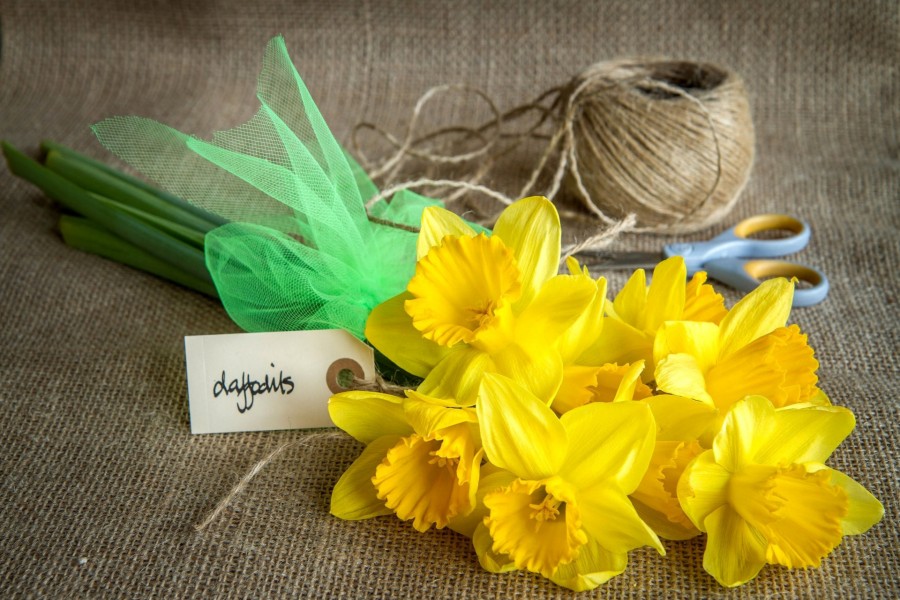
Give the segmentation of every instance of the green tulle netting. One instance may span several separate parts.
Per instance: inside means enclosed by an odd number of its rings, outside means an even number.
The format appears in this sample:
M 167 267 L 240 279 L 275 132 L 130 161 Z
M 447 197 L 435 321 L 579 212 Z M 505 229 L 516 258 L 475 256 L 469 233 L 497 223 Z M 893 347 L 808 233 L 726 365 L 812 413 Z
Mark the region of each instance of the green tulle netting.
M 101 144 L 169 191 L 230 221 L 205 236 L 206 263 L 230 318 L 247 331 L 273 331 L 342 328 L 363 339 L 366 318 L 374 306 L 403 290 L 414 272 L 416 233 L 370 221 L 363 202 L 379 191 L 358 164 L 338 145 L 288 56 L 283 38 L 277 36 L 268 43 L 258 84 L 259 111 L 248 123 L 215 134 L 209 142 L 187 135 L 155 121 L 138 117 L 113 117 L 92 126 Z M 370 213 L 378 219 L 418 227 L 424 207 L 441 203 L 406 191 L 373 206 Z

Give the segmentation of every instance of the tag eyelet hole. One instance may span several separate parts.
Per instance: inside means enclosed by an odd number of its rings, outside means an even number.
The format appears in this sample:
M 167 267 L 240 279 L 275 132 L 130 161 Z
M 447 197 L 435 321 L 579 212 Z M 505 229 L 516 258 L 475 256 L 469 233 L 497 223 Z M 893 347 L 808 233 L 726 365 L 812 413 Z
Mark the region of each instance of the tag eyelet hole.
M 360 379 L 364 378 L 364 373 L 363 369 L 356 361 L 346 358 L 335 360 L 329 367 L 326 374 L 326 383 L 329 389 L 333 393 L 340 393 L 350 389 L 355 379 Z

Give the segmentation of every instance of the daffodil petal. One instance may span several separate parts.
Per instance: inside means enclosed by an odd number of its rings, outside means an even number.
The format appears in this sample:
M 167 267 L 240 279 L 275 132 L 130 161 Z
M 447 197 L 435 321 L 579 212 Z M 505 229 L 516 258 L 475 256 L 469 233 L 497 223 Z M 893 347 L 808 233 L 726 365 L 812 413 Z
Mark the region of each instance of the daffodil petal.
M 489 461 L 499 467 L 515 474 L 522 479 L 541 480 L 557 473 L 566 457 L 567 441 L 566 431 L 560 421 L 546 403 L 511 379 L 493 374 L 485 374 L 478 396 L 477 410 L 478 418 L 481 427 L 482 443 Z
M 753 459 L 760 464 L 783 464 L 813 462 L 824 462 L 844 439 L 851 433 L 855 425 L 854 413 L 844 407 L 832 406 L 812 406 L 792 405 L 774 411 L 771 434 L 757 444 Z
M 842 519 L 842 530 L 844 535 L 857 535 L 865 532 L 880 521 L 884 514 L 884 508 L 880 501 L 871 494 L 867 489 L 847 475 L 839 471 L 831 470 L 831 483 L 842 488 L 847 495 L 849 503 L 847 515 Z
M 832 405 L 832 404 L 828 396 L 820 389 L 816 388 L 813 392 L 811 396 L 807 401 L 807 403 L 822 406 L 828 406 Z
M 645 314 L 647 296 L 646 275 L 644 269 L 636 269 L 615 298 L 611 306 L 607 304 L 607 311 L 611 313 L 618 319 L 639 330 L 644 330 Z
M 707 277 L 706 272 L 700 271 L 695 273 L 686 288 L 684 310 L 681 319 L 691 321 L 706 321 L 719 324 L 727 313 L 722 295 L 716 292 L 712 285 L 706 283 Z
M 525 348 L 515 344 L 511 344 L 502 351 L 493 355 L 492 359 L 495 366 L 495 372 L 506 376 L 521 384 L 538 397 L 549 402 L 556 394 L 562 381 L 564 368 L 562 358 L 554 348 L 534 347 Z
M 432 247 L 440 245 L 443 238 L 449 235 L 471 237 L 477 234 L 461 217 L 450 211 L 436 206 L 430 206 L 423 209 L 420 230 L 417 240 L 417 260 L 422 259 Z
M 490 355 L 477 349 L 462 345 L 458 345 L 451 350 L 447 355 L 428 375 L 418 388 L 419 392 L 432 397 L 444 399 L 453 399 L 459 404 L 465 406 L 473 406 L 484 373 L 496 371 L 496 367 Z
M 508 555 L 497 553 L 493 551 L 493 542 L 488 529 L 483 523 L 479 523 L 473 532 L 472 536 L 473 544 L 480 563 L 483 568 L 489 572 L 496 573 L 502 573 L 517 570 L 513 561 Z
M 749 462 L 755 462 L 756 451 L 763 440 L 767 440 L 774 425 L 775 409 L 766 398 L 759 396 L 750 396 L 735 404 L 725 417 L 720 431 L 713 442 L 713 450 L 716 461 L 726 469 L 735 472 Z
M 645 330 L 655 330 L 665 322 L 682 318 L 685 301 L 685 291 L 687 278 L 686 269 L 683 257 L 675 256 L 661 262 L 655 267 L 649 288 L 647 292 Z
M 618 402 L 646 398 L 652 395 L 652 390 L 640 380 L 643 371 L 644 361 L 640 360 L 632 364 L 606 364 L 600 367 L 593 367 L 595 382 L 589 384 L 590 400 L 596 402 Z
M 665 555 L 665 551 L 657 535 L 647 524 L 642 521 L 628 497 L 620 491 L 607 485 L 599 485 L 587 490 L 581 490 L 578 496 L 578 502 L 581 512 L 583 528 L 591 539 L 595 540 L 609 551 L 624 553 L 643 546 L 650 546 L 656 549 L 661 555 Z
M 592 280 L 578 276 L 559 275 L 548 280 L 531 303 L 524 309 L 517 320 L 517 338 L 528 340 L 529 345 L 546 348 L 557 346 L 561 337 L 584 313 L 594 300 L 597 293 L 597 286 Z
M 534 196 L 520 200 L 504 209 L 497 221 L 493 233 L 502 240 L 515 256 L 522 275 L 523 283 L 523 293 L 520 301 L 521 305 L 527 305 L 535 296 L 543 284 L 557 273 L 559 265 L 561 230 L 558 214 L 553 204 L 547 198 Z
M 456 406 L 448 406 L 449 402 L 438 399 L 432 399 L 427 396 L 416 391 L 411 390 L 407 392 L 408 397 L 402 401 L 402 409 L 404 413 L 404 418 L 415 432 L 424 437 L 429 437 L 435 432 L 465 422 L 475 422 L 476 418 L 473 410 L 460 408 Z
M 704 373 L 716 362 L 719 352 L 718 342 L 719 334 L 719 328 L 715 324 L 706 322 L 672 321 L 663 324 L 657 331 L 654 341 L 654 358 L 657 364 L 667 356 L 674 354 L 688 354 L 694 357 L 698 367 Z
M 477 452 L 473 455 L 469 464 L 467 465 L 469 474 L 469 499 L 470 512 L 476 507 L 477 494 L 481 476 L 481 465 L 484 460 L 484 448 L 479 448 Z M 459 477 L 460 472 L 459 468 L 457 472 Z
M 574 591 L 585 591 L 593 589 L 605 583 L 613 577 L 622 573 L 627 568 L 628 558 L 626 552 L 611 552 L 596 542 L 590 541 L 579 549 L 578 555 L 574 561 L 560 565 L 550 578 L 556 584 Z
M 424 338 L 421 333 L 412 325 L 412 320 L 405 311 L 404 303 L 413 297 L 408 293 L 404 292 L 376 306 L 368 317 L 365 332 L 366 337 L 371 344 L 401 368 L 419 377 L 425 377 L 442 359 L 448 353 L 448 349 Z
M 643 401 L 651 407 L 658 429 L 657 437 L 662 440 L 685 441 L 698 440 L 706 433 L 715 422 L 718 412 L 715 408 L 704 402 L 692 398 L 664 394 L 651 397 Z
M 371 480 L 377 467 L 385 457 L 389 449 L 396 444 L 401 436 L 386 436 L 371 442 L 340 478 L 332 491 L 330 513 L 342 519 L 349 520 L 360 520 L 393 513 L 382 500 L 378 499 L 376 489 Z
M 591 403 L 574 409 L 564 414 L 559 420 L 564 427 L 569 441 L 569 450 L 562 475 L 568 481 L 577 482 L 579 486 L 587 488 L 613 481 L 626 494 L 631 493 L 639 484 L 652 456 L 655 438 L 655 424 L 649 406 L 639 402 L 623 402 L 619 403 Z
M 331 397 L 328 403 L 329 416 L 335 425 L 362 443 L 367 444 L 384 435 L 407 435 L 412 432 L 412 428 L 405 418 L 402 398 L 383 393 L 360 391 L 341 392 Z
M 706 390 L 704 375 L 695 357 L 689 354 L 670 354 L 657 363 L 655 375 L 658 389 L 669 394 L 697 399 L 713 406 L 713 400 Z
M 794 284 L 784 278 L 775 278 L 766 281 L 739 301 L 728 313 L 720 323 L 720 357 L 724 358 L 758 338 L 769 333 L 777 328 L 784 326 L 789 316 L 793 297 Z
M 653 337 L 625 322 L 615 318 L 605 318 L 599 338 L 580 354 L 579 360 L 580 364 L 595 365 L 633 363 L 639 360 L 644 360 L 647 365 L 653 365 Z M 653 375 L 652 368 L 648 375 Z
M 705 519 L 708 534 L 703 563 L 705 570 L 713 576 L 722 586 L 731 587 L 740 585 L 754 578 L 766 563 L 766 542 L 762 535 L 748 524 L 729 506 L 722 506 Z
M 628 366 L 622 377 L 621 381 L 616 391 L 613 402 L 621 402 L 633 400 L 639 385 L 642 386 L 641 398 L 651 395 L 649 389 L 640 382 L 641 375 L 644 369 L 644 361 L 640 360 Z
M 607 281 L 602 277 L 593 283 L 595 291 L 594 299 L 578 318 L 560 337 L 559 345 L 564 361 L 568 364 L 576 361 L 592 346 L 599 340 L 604 322 L 603 316 L 606 299 Z M 578 277 L 589 279 L 588 277 L 576 275 Z
M 728 503 L 728 487 L 731 473 L 717 464 L 712 451 L 705 451 L 688 464 L 679 480 L 677 488 L 677 495 L 682 509 L 694 525 L 701 531 L 706 531 L 704 523 L 711 514 Z

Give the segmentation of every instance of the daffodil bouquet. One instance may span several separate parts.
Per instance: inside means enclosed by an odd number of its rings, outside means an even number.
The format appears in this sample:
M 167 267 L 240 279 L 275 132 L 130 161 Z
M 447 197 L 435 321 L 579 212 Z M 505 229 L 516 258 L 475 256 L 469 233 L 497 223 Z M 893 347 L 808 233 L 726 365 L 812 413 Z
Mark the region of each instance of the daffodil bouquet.
M 860 534 L 882 519 L 883 507 L 864 487 L 824 463 L 855 425 L 851 411 L 833 404 L 817 386 L 817 362 L 805 334 L 788 322 L 794 285 L 785 279 L 768 280 L 729 310 L 701 271 L 688 280 L 683 259 L 675 257 L 659 263 L 648 286 L 644 270 L 637 270 L 610 303 L 605 278 L 595 279 L 570 256 L 559 275 L 561 228 L 556 208 L 544 197 L 525 198 L 504 209 L 491 232 L 465 221 L 436 202 L 407 191 L 369 205 L 379 190 L 335 140 L 288 56 L 281 37 L 268 45 L 259 82 L 260 112 L 248 123 L 203 140 L 139 117 L 112 118 L 95 125 L 94 131 L 106 147 L 165 187 L 165 193 L 58 146 L 50 146 L 46 165 L 39 165 L 6 144 L 3 149 L 13 171 L 37 184 L 81 217 L 64 217 L 60 225 L 69 243 L 145 269 L 221 299 L 230 316 L 247 331 L 342 328 L 363 339 L 420 383 L 399 395 L 357 390 L 334 395 L 328 406 L 333 422 L 366 446 L 334 487 L 330 512 L 345 520 L 394 514 L 420 531 L 448 527 L 471 539 L 480 564 L 490 572 L 529 570 L 573 590 L 592 589 L 625 570 L 630 550 L 647 545 L 665 554 L 663 542 L 706 534 L 705 569 L 725 587 L 746 583 L 768 563 L 791 568 L 817 566 L 847 535 Z
M 701 271 L 688 281 L 683 260 L 675 256 L 658 265 L 648 287 L 644 270 L 637 270 L 611 303 L 606 300 L 606 280 L 595 280 L 570 257 L 567 274 L 556 274 L 560 258 L 560 225 L 554 205 L 542 197 L 522 199 L 504 211 L 491 235 L 476 232 L 451 211 L 428 207 L 423 213 L 415 271 L 404 292 L 375 307 L 366 323 L 366 339 L 398 365 L 424 379 L 403 397 L 360 391 L 336 394 L 328 405 L 334 423 L 367 446 L 334 487 L 330 510 L 341 519 L 363 519 L 394 513 L 420 531 L 448 527 L 470 538 L 482 567 L 492 572 L 526 569 L 573 590 L 590 590 L 626 570 L 628 551 L 645 545 L 665 554 L 661 538 L 678 541 L 706 533 L 705 569 L 724 586 L 737 586 L 755 577 L 767 563 L 791 568 L 817 566 L 847 535 L 862 533 L 881 519 L 884 508 L 862 485 L 823 463 L 855 426 L 851 411 L 833 404 L 817 386 L 817 363 L 805 333 L 787 324 L 794 285 L 784 278 L 768 280 L 729 310 Z

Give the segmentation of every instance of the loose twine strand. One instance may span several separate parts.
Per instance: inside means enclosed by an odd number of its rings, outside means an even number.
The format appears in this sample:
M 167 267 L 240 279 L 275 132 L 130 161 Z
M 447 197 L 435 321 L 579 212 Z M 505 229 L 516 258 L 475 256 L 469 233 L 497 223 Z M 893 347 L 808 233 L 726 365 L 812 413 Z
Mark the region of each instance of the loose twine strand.
M 223 497 L 212 511 L 199 523 L 194 526 L 195 530 L 202 532 L 220 516 L 257 476 L 262 470 L 287 450 L 291 448 L 307 446 L 318 440 L 332 438 L 336 439 L 346 436 L 341 432 L 330 431 L 310 434 L 302 439 L 282 444 L 254 465 L 228 493 Z M 393 384 L 377 374 L 371 379 L 354 377 L 347 389 L 385 393 L 405 397 L 405 393 L 410 387 Z
M 402 397 L 406 397 L 405 391 L 413 388 L 392 383 L 386 380 L 377 373 L 373 379 L 366 379 L 354 377 L 348 389 L 358 391 L 378 392 Z
M 753 154 L 753 131 L 742 81 L 734 74 L 711 65 L 665 61 L 622 60 L 595 64 L 565 85 L 548 89 L 534 100 L 503 112 L 483 90 L 463 85 L 441 85 L 430 88 L 417 100 L 402 140 L 374 123 L 362 122 L 354 128 L 352 141 L 356 154 L 373 179 L 384 181 L 385 188 L 366 202 L 367 209 L 402 190 L 423 188 L 454 189 L 443 199 L 450 204 L 468 193 L 480 194 L 506 207 L 515 199 L 481 182 L 501 159 L 529 140 L 540 140 L 545 144 L 538 160 L 516 198 L 533 195 L 544 180 L 543 195 L 555 201 L 565 186 L 605 229 L 562 250 L 563 257 L 584 249 L 599 250 L 609 245 L 623 232 L 653 233 L 691 231 L 708 226 L 726 214 L 746 182 Z M 485 103 L 492 117 L 477 127 L 449 126 L 420 134 L 420 122 L 427 104 L 450 91 L 473 94 Z M 467 165 L 477 160 L 477 167 L 461 179 L 422 177 L 395 183 L 413 159 L 426 162 L 431 168 Z M 358 138 L 361 131 L 373 132 L 394 149 L 380 164 L 368 159 Z M 500 211 L 478 218 L 480 224 L 493 226 Z M 535 112 L 538 118 L 529 126 L 523 127 L 522 120 Z
M 379 202 L 392 197 L 398 192 L 409 189 L 434 188 L 449 188 L 458 190 L 446 198 L 447 203 L 458 200 L 465 192 L 473 192 L 491 199 L 504 206 L 510 206 L 515 200 L 500 191 L 479 183 L 501 156 L 506 155 L 521 143 L 538 136 L 535 131 L 552 117 L 552 111 L 539 103 L 548 97 L 560 93 L 561 88 L 550 89 L 533 102 L 521 105 L 501 114 L 493 100 L 482 90 L 461 85 L 441 85 L 430 88 L 418 99 L 406 129 L 405 138 L 401 141 L 389 132 L 372 123 L 364 122 L 357 125 L 353 135 L 354 148 L 372 179 L 394 180 L 411 157 L 435 164 L 463 164 L 477 158 L 486 157 L 476 171 L 467 179 L 438 179 L 423 177 L 387 186 L 365 203 L 367 212 Z M 493 115 L 492 119 L 476 128 L 450 127 L 416 136 L 417 125 L 428 102 L 440 94 L 456 90 L 466 91 L 484 99 Z M 601 214 L 601 218 L 610 227 L 581 241 L 562 248 L 560 265 L 572 254 L 586 249 L 599 250 L 611 244 L 620 233 L 634 229 L 636 218 L 631 213 L 619 222 Z M 379 134 L 396 149 L 380 166 L 375 164 L 367 158 L 359 144 L 358 131 L 369 129 Z M 438 152 L 417 149 L 423 143 L 451 133 L 462 133 L 466 141 L 476 138 L 481 144 L 475 151 L 450 153 L 452 144 L 443 144 Z M 519 193 L 518 198 L 529 196 L 555 149 L 563 132 L 559 132 L 548 144 L 537 166 Z M 537 123 L 525 131 L 505 136 L 503 132 L 503 124 L 536 110 L 542 114 Z M 544 195 L 551 199 L 557 194 L 569 160 L 564 147 L 550 190 Z M 493 226 L 499 216 L 499 212 L 478 220 L 481 225 Z M 503 137 L 508 138 L 508 146 L 491 154 Z M 395 224 L 406 230 L 415 230 L 407 225 Z M 484 131 L 493 131 L 491 137 L 485 137 Z
M 228 507 L 244 490 L 262 470 L 289 448 L 308 446 L 319 440 L 331 438 L 335 439 L 345 437 L 342 432 L 328 431 L 330 432 L 313 433 L 306 436 L 302 439 L 284 443 L 255 464 L 234 487 L 201 522 L 194 526 L 196 531 L 202 532 L 222 514 Z
M 254 465 L 241 479 L 217 504 L 202 521 L 194 526 L 195 530 L 202 532 L 220 516 L 257 476 L 262 470 L 287 450 L 291 448 L 307 446 L 316 441 L 323 439 L 333 438 L 337 439 L 346 436 L 342 432 L 330 431 L 310 434 L 302 439 L 282 444 Z M 369 391 L 384 393 L 405 397 L 405 391 L 412 388 L 391 383 L 377 373 L 371 380 L 354 376 L 347 390 Z

